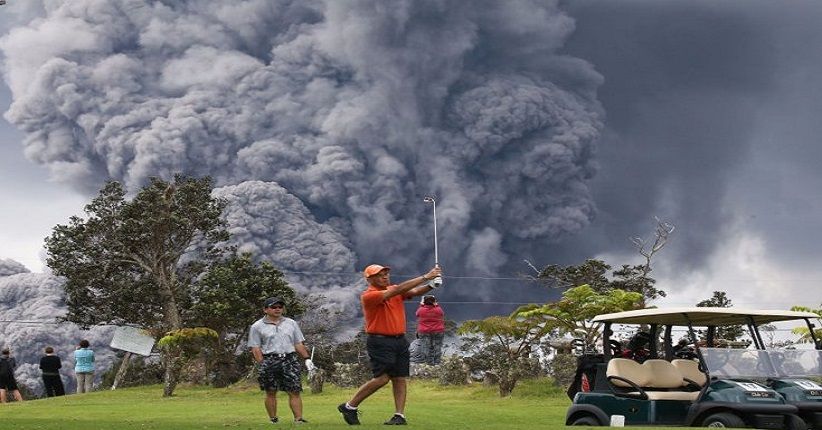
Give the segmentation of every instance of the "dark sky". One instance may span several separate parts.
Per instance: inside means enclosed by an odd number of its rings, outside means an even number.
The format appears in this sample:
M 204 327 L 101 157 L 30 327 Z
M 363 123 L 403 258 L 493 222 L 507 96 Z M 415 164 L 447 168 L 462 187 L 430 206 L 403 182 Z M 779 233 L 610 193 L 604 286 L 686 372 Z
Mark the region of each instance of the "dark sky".
M 51 9 L 48 20 L 6 40 L 5 82 L 17 82 L 20 102 L 11 115 L 18 131 L 2 122 L 2 195 L 24 211 L 5 210 L 0 238 L 17 242 L 2 257 L 17 259 L 38 271 L 36 250 L 51 226 L 80 209 L 84 196 L 107 175 L 136 185 L 148 175 L 180 169 L 215 175 L 221 185 L 233 186 L 251 178 L 280 184 L 239 188 L 244 202 L 258 195 L 285 199 L 272 209 L 260 206 L 236 216 L 242 221 L 298 216 L 303 227 L 330 234 L 341 248 L 311 260 L 356 274 L 360 266 L 387 253 L 409 275 L 430 263 L 429 208 L 418 200 L 429 191 L 441 196 L 441 247 L 452 274 L 472 279 L 453 280 L 444 300 L 511 302 L 542 300 L 550 294 L 516 280 L 473 279 L 517 276 L 530 270 L 526 264 L 574 264 L 595 256 L 616 265 L 640 262 L 629 236 L 650 237 L 656 216 L 677 226 L 669 244 L 654 260 L 654 274 L 671 297 L 661 303 L 690 304 L 725 289 L 738 305 L 786 307 L 796 303 L 787 290 L 812 304 L 822 302 L 822 274 L 815 263 L 820 257 L 820 136 L 822 4 L 806 1 L 784 5 L 765 1 L 573 1 L 521 1 L 506 3 L 487 1 L 477 11 L 460 8 L 460 2 L 405 3 L 392 11 L 349 2 L 241 2 L 277 26 L 234 33 L 232 24 L 251 9 L 168 9 L 163 18 L 179 20 L 173 38 L 162 39 L 165 31 L 147 8 L 83 10 Z M 282 248 L 309 241 L 283 226 L 245 226 L 247 244 L 266 256 L 296 267 Z M 10 5 L 22 16 L 42 14 L 37 2 Z M 35 133 L 51 127 L 74 130 L 50 140 L 43 140 Z M 113 17 L 87 28 L 106 36 L 96 39 L 77 23 L 107 15 Z M 289 237 L 279 248 L 253 231 Z M 91 71 L 50 62 L 57 57 L 97 68 Z M 425 165 L 427 154 L 444 155 L 432 169 Z M 27 86 L 36 69 L 51 77 Z M 220 62 L 208 73 L 191 73 L 196 67 Z M 266 93 L 241 93 L 256 85 L 272 89 Z M 52 215 L 33 226 L 32 212 Z M 25 162 L 21 139 L 34 136 L 28 147 Z M 271 109 L 274 119 L 255 116 Z M 198 33 L 205 21 L 217 26 Z M 231 110 L 244 104 L 250 113 Z M 8 107 L 8 88 L 0 92 Z

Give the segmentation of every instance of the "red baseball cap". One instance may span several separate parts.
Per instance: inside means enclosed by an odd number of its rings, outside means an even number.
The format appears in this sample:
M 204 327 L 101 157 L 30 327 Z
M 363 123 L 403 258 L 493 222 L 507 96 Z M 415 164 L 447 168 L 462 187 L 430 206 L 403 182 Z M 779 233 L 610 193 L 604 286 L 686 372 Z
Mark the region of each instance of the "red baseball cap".
M 367 266 L 364 271 L 364 277 L 367 278 L 377 274 L 384 270 L 390 270 L 390 267 L 376 264 L 372 264 L 368 266 Z

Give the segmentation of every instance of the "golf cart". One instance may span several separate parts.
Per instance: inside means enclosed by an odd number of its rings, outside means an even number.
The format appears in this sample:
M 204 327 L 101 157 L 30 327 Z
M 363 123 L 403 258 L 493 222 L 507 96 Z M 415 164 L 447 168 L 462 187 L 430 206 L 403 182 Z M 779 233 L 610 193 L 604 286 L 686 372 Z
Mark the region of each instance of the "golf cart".
M 573 402 L 566 415 L 566 425 L 608 426 L 613 416 L 623 417 L 626 425 L 731 427 L 753 427 L 763 429 L 822 430 L 822 342 L 814 336 L 812 321 L 820 318 L 816 314 L 805 312 L 696 307 L 667 309 L 645 309 L 597 316 L 591 321 L 603 323 L 603 345 L 607 345 L 602 353 L 589 352 L 579 357 L 576 379 L 569 392 Z M 759 330 L 761 325 L 791 320 L 804 322 L 808 326 L 815 349 L 810 350 L 766 349 Z M 741 349 L 718 347 L 715 338 L 717 327 L 740 326 L 748 327 L 752 347 Z M 614 324 L 640 326 L 648 329 L 644 334 L 647 343 L 632 342 L 627 352 L 624 345 L 612 338 Z M 680 342 L 678 350 L 672 340 L 672 332 L 687 329 L 689 341 Z M 695 327 L 704 328 L 705 339 L 699 340 Z

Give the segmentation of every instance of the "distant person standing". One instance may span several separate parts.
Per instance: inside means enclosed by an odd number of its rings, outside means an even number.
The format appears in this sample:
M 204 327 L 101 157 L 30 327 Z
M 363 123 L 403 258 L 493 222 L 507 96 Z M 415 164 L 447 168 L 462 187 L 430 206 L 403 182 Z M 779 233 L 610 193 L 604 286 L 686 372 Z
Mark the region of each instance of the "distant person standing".
M 24 401 L 18 387 L 14 374 L 14 370 L 16 367 L 16 360 L 11 355 L 10 350 L 7 348 L 2 350 L 0 357 L 0 403 L 5 403 L 7 400 L 7 392 L 11 392 L 16 401 Z
M 425 363 L 431 365 L 436 365 L 440 364 L 442 352 L 442 347 L 445 329 L 445 325 L 444 312 L 437 302 L 435 296 L 431 295 L 425 295 L 422 300 L 420 305 L 416 312 L 417 322 L 417 333 L 422 344 L 425 357 Z
M 95 359 L 93 350 L 90 349 L 90 342 L 84 339 L 80 341 L 78 348 L 74 351 L 75 365 L 75 374 L 77 382 L 77 394 L 91 392 L 93 388 L 94 372 L 94 363 Z
M 64 387 L 59 371 L 62 366 L 60 358 L 54 354 L 53 348 L 49 346 L 45 348 L 45 355 L 41 357 L 39 367 L 42 373 L 42 377 L 47 397 L 62 396 L 65 394 Z

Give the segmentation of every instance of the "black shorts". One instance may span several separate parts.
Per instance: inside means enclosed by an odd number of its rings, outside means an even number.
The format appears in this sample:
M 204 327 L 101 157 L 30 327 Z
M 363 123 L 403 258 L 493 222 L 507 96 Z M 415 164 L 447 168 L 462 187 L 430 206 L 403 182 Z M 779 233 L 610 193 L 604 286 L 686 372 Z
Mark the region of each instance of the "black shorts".
M 404 336 L 396 337 L 386 337 L 382 336 L 368 335 L 366 345 L 373 377 L 378 377 L 385 373 L 390 377 L 405 377 L 409 376 L 410 357 L 409 350 L 409 344 Z
M 258 379 L 261 390 L 270 391 L 302 392 L 301 377 L 301 367 L 297 353 L 291 353 L 283 357 L 275 355 L 264 356 L 263 361 L 260 366 Z
M 0 389 L 8 390 L 12 391 L 15 390 L 19 390 L 14 376 L 9 376 L 5 375 L 0 377 Z

